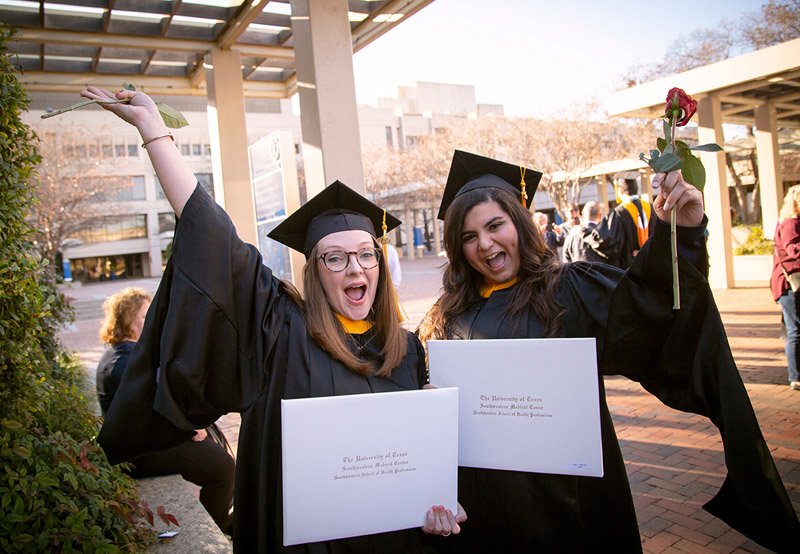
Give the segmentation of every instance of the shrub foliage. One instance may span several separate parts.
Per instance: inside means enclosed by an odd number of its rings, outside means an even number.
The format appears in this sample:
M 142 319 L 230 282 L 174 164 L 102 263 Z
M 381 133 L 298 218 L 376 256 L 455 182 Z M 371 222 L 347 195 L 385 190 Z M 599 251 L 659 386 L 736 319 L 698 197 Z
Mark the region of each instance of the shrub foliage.
M 36 135 L 19 117 L 28 102 L 10 63 L 7 45 L 14 31 L 0 25 L 0 552 L 140 552 L 153 538 L 152 530 L 140 519 L 150 511 L 138 504 L 132 480 L 110 465 L 94 440 L 100 425 L 85 396 L 83 370 L 75 357 L 64 352 L 56 338 L 56 330 L 72 317 L 69 306 L 46 267 L 47 262 L 36 255 L 32 243 L 32 230 L 27 222 L 35 197 Z

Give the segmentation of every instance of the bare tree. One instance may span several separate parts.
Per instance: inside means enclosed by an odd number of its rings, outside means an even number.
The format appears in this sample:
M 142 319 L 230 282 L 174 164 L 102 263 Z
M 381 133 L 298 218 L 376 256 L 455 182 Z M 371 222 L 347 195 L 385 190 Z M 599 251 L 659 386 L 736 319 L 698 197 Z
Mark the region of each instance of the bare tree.
M 764 48 L 800 37 L 800 0 L 787 0 L 782 2 L 770 0 L 762 6 L 760 12 L 747 14 L 742 18 L 740 26 L 740 36 L 744 45 L 754 49 Z
M 681 37 L 670 45 L 662 61 L 655 63 L 640 64 L 629 67 L 621 77 L 620 88 L 627 88 L 660 78 L 726 59 L 733 55 L 767 47 L 800 37 L 800 0 L 770 0 L 761 6 L 761 11 L 743 14 L 737 21 L 722 20 L 712 28 L 701 28 Z
M 649 124 L 638 120 L 602 119 L 597 116 L 598 106 L 592 102 L 584 105 L 574 105 L 568 110 L 546 120 L 520 119 L 515 121 L 514 140 L 510 142 L 514 150 L 513 158 L 518 162 L 543 172 L 540 188 L 547 192 L 561 216 L 567 218 L 569 204 L 580 205 L 582 190 L 591 183 L 591 178 L 586 177 L 587 171 L 596 164 L 627 157 L 636 157 L 646 144 L 653 142 L 654 132 Z
M 109 200 L 131 185 L 130 178 L 111 176 L 112 152 L 103 150 L 93 137 L 63 131 L 46 133 L 40 136 L 38 150 L 41 160 L 37 170 L 38 177 L 36 190 L 37 202 L 30 222 L 37 232 L 36 245 L 42 257 L 50 261 L 51 272 L 55 271 L 56 256 L 65 240 L 103 216 L 108 215 L 109 205 L 102 202 Z

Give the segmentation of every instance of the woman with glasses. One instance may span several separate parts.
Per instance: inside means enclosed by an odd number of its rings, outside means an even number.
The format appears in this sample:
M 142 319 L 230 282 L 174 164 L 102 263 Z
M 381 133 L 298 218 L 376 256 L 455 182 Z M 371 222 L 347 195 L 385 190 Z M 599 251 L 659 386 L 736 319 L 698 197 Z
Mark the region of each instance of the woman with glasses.
M 227 412 L 242 412 L 236 479 L 233 536 L 235 552 L 406 553 L 431 551 L 426 538 L 419 528 L 290 547 L 283 547 L 280 400 L 286 399 L 420 389 L 426 382 L 424 353 L 418 340 L 399 325 L 398 311 L 386 261 L 377 245 L 376 232 L 385 221 L 390 230 L 401 222 L 337 181 L 304 205 L 271 232 L 270 237 L 305 254 L 307 261 L 303 270 L 304 300 L 293 285 L 275 278 L 255 247 L 240 240 L 228 216 L 204 191 L 174 145 L 154 103 L 146 94 L 126 90 L 115 94 L 91 86 L 81 94 L 87 98 L 131 100 L 126 104 L 100 104 L 138 129 L 167 198 L 178 217 L 172 255 L 137 344 L 98 439 L 112 464 L 180 442 Z M 428 510 L 425 533 L 442 535 L 456 534 L 465 516 L 436 506 Z

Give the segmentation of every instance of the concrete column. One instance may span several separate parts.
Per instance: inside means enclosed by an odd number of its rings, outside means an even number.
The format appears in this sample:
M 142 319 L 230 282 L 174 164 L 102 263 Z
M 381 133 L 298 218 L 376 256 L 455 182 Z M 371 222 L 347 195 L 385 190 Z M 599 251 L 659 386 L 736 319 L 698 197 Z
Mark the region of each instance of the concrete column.
M 406 230 L 406 241 L 405 248 L 407 259 L 410 261 L 415 259 L 414 239 L 413 232 L 414 220 L 412 217 L 412 213 L 410 209 L 406 209 L 405 212 L 403 227 L 404 226 Z
M 609 206 L 607 190 L 607 175 L 603 174 L 604 175 L 596 175 L 596 189 L 597 201 L 601 208 L 603 214 L 605 215 L 609 213 Z
M 706 182 L 704 191 L 705 211 L 709 220 L 707 229 L 709 233 L 708 247 L 710 259 L 709 285 L 713 288 L 729 289 L 735 286 L 733 270 L 730 205 L 724 152 L 700 152 L 701 158 L 706 171 Z M 722 129 L 721 104 L 718 97 L 707 97 L 700 101 L 698 107 L 698 140 L 700 144 L 710 143 L 725 144 Z
M 250 175 L 243 86 L 240 54 L 236 51 L 213 48 L 211 52 L 211 61 L 214 69 L 207 70 L 209 133 L 214 181 L 215 199 L 226 211 L 235 225 L 238 235 L 247 243 L 258 245 L 257 237 L 252 187 Z
M 161 240 L 159 236 L 158 213 L 158 209 L 149 209 L 146 215 L 146 224 L 148 239 L 148 247 L 147 260 L 149 267 L 144 269 L 144 274 L 150 277 L 161 277 L 162 273 L 162 261 Z
M 780 159 L 776 110 L 775 106 L 768 104 L 755 108 L 756 136 L 756 141 L 761 208 L 762 214 L 762 223 L 765 237 L 772 237 L 777 224 L 780 206 L 784 193 Z
M 291 0 L 292 20 L 303 142 L 303 155 L 308 199 L 312 197 L 335 180 L 340 180 L 361 194 L 365 194 L 365 190 L 352 58 L 352 43 L 347 0 Z
M 442 239 L 440 229 L 440 223 L 436 216 L 438 212 L 438 208 L 437 204 L 432 206 L 433 221 L 434 243 L 434 252 L 437 256 L 442 250 Z
M 650 203 L 652 204 L 654 200 L 651 182 L 651 171 L 648 169 L 641 172 L 641 194 L 647 194 Z

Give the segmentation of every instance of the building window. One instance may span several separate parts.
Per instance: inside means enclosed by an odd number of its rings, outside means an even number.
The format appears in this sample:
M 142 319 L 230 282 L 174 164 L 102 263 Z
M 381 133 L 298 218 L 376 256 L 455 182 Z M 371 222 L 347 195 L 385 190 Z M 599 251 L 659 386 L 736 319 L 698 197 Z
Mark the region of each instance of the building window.
M 198 181 L 213 200 L 214 197 L 213 174 L 195 174 Z
M 162 187 L 159 180 L 157 176 L 154 176 L 155 183 L 156 197 L 158 199 L 165 199 L 166 197 Z
M 108 216 L 94 220 L 69 237 L 83 240 L 84 243 L 96 243 L 107 242 L 147 237 L 146 222 L 146 215 L 125 215 L 123 216 Z
M 115 145 L 115 155 L 118 157 L 124 157 L 125 155 L 125 145 L 121 145 L 117 144 L 119 145 Z
M 180 151 L 182 155 L 187 156 L 188 156 L 190 152 L 189 148 L 189 144 L 181 144 L 180 147 Z
M 159 234 L 175 230 L 176 220 L 175 215 L 172 211 L 167 213 L 158 213 L 158 220 Z
M 128 144 L 127 147 L 128 156 L 130 157 L 134 157 L 138 156 L 138 146 L 135 144 Z
M 388 148 L 393 148 L 393 130 L 391 126 L 386 126 L 385 129 L 386 139 L 386 143 Z
M 201 145 L 199 144 L 193 144 L 192 147 L 192 155 L 195 156 L 200 156 L 201 154 Z
M 210 144 L 204 144 L 203 147 L 203 154 L 206 156 L 211 156 L 212 154 Z
M 112 145 L 108 144 L 103 144 L 102 147 L 102 155 L 105 157 L 112 157 L 113 155 L 113 150 Z

